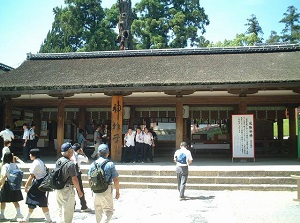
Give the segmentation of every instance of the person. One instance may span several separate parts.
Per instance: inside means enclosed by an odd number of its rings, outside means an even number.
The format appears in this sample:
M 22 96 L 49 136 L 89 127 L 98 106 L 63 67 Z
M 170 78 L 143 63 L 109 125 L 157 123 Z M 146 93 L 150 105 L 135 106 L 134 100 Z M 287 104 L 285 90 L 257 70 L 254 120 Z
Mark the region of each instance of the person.
M 95 159 L 98 151 L 97 149 L 100 144 L 101 144 L 102 140 L 101 129 L 101 125 L 97 125 L 96 130 L 94 133 L 94 151 L 92 155 L 91 154 L 91 158 Z
M 175 154 L 174 155 L 174 161 L 176 164 L 177 181 L 180 200 L 184 200 L 184 194 L 187 180 L 188 176 L 188 168 L 190 164 L 191 164 L 193 159 L 190 151 L 187 149 L 188 145 L 186 142 L 181 142 L 180 145 L 180 149 L 176 150 Z
M 36 207 L 37 206 L 41 207 L 46 219 L 46 223 L 52 223 L 52 221 L 49 213 L 48 202 L 46 195 L 46 192 L 41 192 L 38 188 L 41 183 L 47 172 L 46 167 L 44 163 L 40 158 L 40 150 L 37 148 L 35 148 L 30 150 L 30 160 L 32 160 L 33 161 L 29 170 L 30 175 L 29 176 L 25 184 L 25 185 L 24 189 L 27 194 L 26 201 L 25 203 L 28 205 L 28 212 L 25 218 L 17 220 L 21 223 L 25 223 L 29 222 L 30 217 Z
M 28 138 L 29 146 L 29 150 L 35 148 L 36 148 L 37 140 L 38 136 L 35 132 L 35 129 L 36 125 L 34 124 L 32 124 L 30 129 L 28 130 L 29 132 Z
M 142 153 L 144 146 L 144 136 L 140 126 L 138 126 L 136 130 L 135 143 L 135 162 L 141 162 L 143 161 L 143 157 Z
M 25 122 L 23 125 L 23 131 L 24 131 L 22 139 L 23 145 L 23 160 L 25 163 L 28 159 L 29 161 L 29 150 L 30 146 L 28 141 L 29 139 L 29 133 L 28 126 Z
M 4 154 L 8 152 L 11 152 L 9 147 L 11 146 L 11 141 L 6 140 L 5 142 L 4 140 L 4 146 L 2 150 L 2 154 L 1 161 L 3 161 Z M 19 163 L 24 163 L 19 157 L 15 156 L 13 156 L 13 160 L 15 163 L 15 161 Z
M 63 179 L 66 183 L 64 188 L 56 191 L 56 197 L 58 208 L 58 223 L 72 223 L 75 206 L 75 194 L 74 187 L 76 188 L 78 195 L 79 199 L 84 195 L 79 185 L 77 174 L 78 176 L 77 170 L 74 163 L 70 159 L 73 155 L 74 151 L 71 144 L 67 142 L 61 145 L 61 151 L 62 157 L 57 160 L 55 164 L 56 168 L 62 168 Z M 61 163 L 67 162 L 66 164 L 61 167 Z
M 78 131 L 77 142 L 80 144 L 81 148 L 84 148 L 85 142 L 87 142 L 87 141 L 84 136 L 83 133 L 84 133 L 83 129 L 79 129 Z
M 18 167 L 13 161 L 13 154 L 10 152 L 8 152 L 4 154 L 3 161 L 3 165 L 1 171 L 0 193 L 0 199 L 1 207 L 0 220 L 4 220 L 5 219 L 4 214 L 5 207 L 7 202 L 13 202 L 14 205 L 17 213 L 16 214 L 15 218 L 11 219 L 11 221 L 17 221 L 18 218 L 23 218 L 23 216 L 21 213 L 20 206 L 18 202 L 22 200 L 23 200 L 23 196 L 21 190 L 12 190 L 7 180 L 7 177 L 11 169 L 18 169 Z
M 122 162 L 127 162 L 128 160 L 128 153 L 129 155 L 129 162 L 134 162 L 135 144 L 135 132 L 131 129 L 133 128 L 129 127 L 127 132 L 124 136 L 124 148 L 123 153 Z
M 94 205 L 95 209 L 96 221 L 98 223 L 103 222 L 108 223 L 112 217 L 114 209 L 113 202 L 113 187 L 112 182 L 114 182 L 114 186 L 116 191 L 115 199 L 119 199 L 120 196 L 118 172 L 116 171 L 115 166 L 113 162 L 110 161 L 103 167 L 106 181 L 110 183 L 109 184 L 108 188 L 105 192 L 101 193 L 95 193 L 94 196 Z M 109 149 L 107 145 L 108 144 L 101 144 L 98 148 L 98 152 L 99 158 L 91 165 L 89 170 L 88 173 L 89 182 L 91 183 L 91 172 L 97 167 L 94 165 L 98 165 L 98 168 L 102 166 L 100 165 L 108 158 L 109 154 Z M 103 219 L 102 221 L 102 217 L 104 217 Z
M 154 140 L 152 135 L 148 128 L 146 126 L 144 129 L 144 147 L 143 158 L 143 162 L 146 162 L 147 164 L 147 160 L 149 157 L 150 162 L 153 162 L 152 150 L 152 146 L 155 146 Z
M 2 137 L 4 142 L 7 141 L 12 141 L 14 138 L 15 137 L 13 133 L 10 129 L 10 126 L 8 125 L 6 125 L 5 129 L 0 132 L 0 136 Z
M 153 137 L 154 144 L 152 146 L 152 154 L 154 158 L 157 154 L 156 155 L 157 151 L 157 144 L 158 138 L 156 132 L 152 129 L 154 128 L 150 128 L 149 130 L 151 133 Z
M 85 154 L 80 144 L 79 143 L 75 143 L 72 147 L 74 150 L 74 154 L 72 158 L 70 159 L 74 162 L 77 169 L 78 174 L 77 176 L 80 188 L 82 192 L 84 192 L 83 188 L 82 177 L 81 178 L 82 173 L 80 170 L 80 166 L 82 162 L 88 163 L 89 161 L 88 157 Z M 83 195 L 80 199 L 81 208 L 81 212 L 91 212 L 91 210 L 92 209 L 88 208 L 87 204 L 84 193 Z

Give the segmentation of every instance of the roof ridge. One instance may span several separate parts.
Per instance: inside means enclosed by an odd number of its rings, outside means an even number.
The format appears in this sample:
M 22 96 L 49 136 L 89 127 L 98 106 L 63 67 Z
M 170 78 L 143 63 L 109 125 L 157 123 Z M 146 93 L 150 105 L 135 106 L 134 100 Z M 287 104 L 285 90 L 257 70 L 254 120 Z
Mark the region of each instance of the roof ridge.
M 39 53 L 35 54 L 29 53 L 27 55 L 27 60 L 32 60 L 55 59 L 73 59 L 90 58 L 113 57 L 124 57 L 147 56 L 155 56 L 178 55 L 183 55 L 206 54 L 221 54 L 248 53 L 271 52 L 277 52 L 296 51 L 300 51 L 300 44 L 278 44 L 276 45 L 270 45 L 248 46 L 226 47 L 213 47 L 191 48 L 184 48 L 162 49 L 156 49 L 134 50 L 110 51 L 103 51 L 81 52 L 55 53 Z

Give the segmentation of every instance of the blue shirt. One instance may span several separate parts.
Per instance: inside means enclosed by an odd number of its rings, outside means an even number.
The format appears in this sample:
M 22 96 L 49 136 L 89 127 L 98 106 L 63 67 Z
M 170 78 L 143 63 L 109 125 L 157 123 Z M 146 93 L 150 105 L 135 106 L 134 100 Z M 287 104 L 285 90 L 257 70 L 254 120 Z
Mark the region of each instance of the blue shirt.
M 119 176 L 118 172 L 116 171 L 115 166 L 113 162 L 109 161 L 105 166 L 104 168 L 105 176 L 107 182 L 111 183 L 113 179 Z M 95 167 L 94 163 L 96 162 L 98 166 L 99 168 L 106 159 L 107 158 L 99 157 L 96 161 L 92 163 L 89 170 L 87 174 L 89 178 L 91 174 L 91 173 L 95 168 Z

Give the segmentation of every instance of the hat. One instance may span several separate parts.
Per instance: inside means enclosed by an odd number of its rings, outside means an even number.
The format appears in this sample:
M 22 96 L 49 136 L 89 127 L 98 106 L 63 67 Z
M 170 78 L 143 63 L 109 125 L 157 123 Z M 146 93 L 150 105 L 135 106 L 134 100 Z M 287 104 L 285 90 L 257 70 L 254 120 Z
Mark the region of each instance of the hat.
M 108 144 L 100 144 L 98 148 L 98 152 L 101 154 L 108 154 L 109 153 L 109 149 L 107 145 Z
M 65 152 L 69 150 L 70 148 L 75 149 L 75 146 L 72 146 L 71 143 L 67 142 L 63 144 L 62 144 L 61 148 L 61 152 Z
M 34 152 L 32 153 L 39 152 L 41 151 L 37 148 L 33 148 L 35 149 L 31 149 L 30 152 L 30 153 Z

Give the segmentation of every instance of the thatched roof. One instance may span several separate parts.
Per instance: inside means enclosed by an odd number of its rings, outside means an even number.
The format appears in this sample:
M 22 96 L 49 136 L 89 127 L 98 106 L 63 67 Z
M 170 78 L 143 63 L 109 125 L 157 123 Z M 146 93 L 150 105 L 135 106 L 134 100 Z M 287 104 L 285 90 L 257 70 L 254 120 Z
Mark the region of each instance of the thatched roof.
M 292 45 L 288 46 L 219 48 L 156 50 L 76 53 L 54 54 L 29 54 L 27 59 L 21 66 L 5 75 L 0 75 L 0 94 L 17 93 L 36 93 L 69 92 L 77 93 L 84 92 L 131 91 L 160 91 L 177 88 L 184 90 L 228 89 L 242 86 L 268 89 L 280 87 L 290 89 L 300 88 L 300 45 Z

